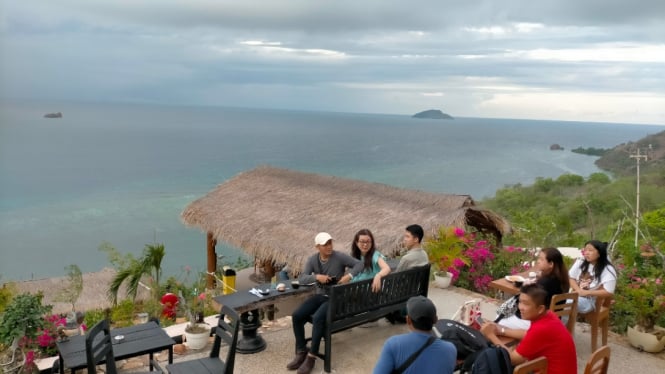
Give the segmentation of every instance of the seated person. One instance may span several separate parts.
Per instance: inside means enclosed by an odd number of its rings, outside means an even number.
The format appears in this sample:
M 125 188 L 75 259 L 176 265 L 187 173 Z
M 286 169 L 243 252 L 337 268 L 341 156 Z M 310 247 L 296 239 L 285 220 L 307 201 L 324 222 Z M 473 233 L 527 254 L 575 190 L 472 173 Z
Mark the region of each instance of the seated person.
M 363 262 L 363 268 L 361 272 L 351 280 L 354 282 L 369 279 L 373 279 L 372 288 L 373 292 L 379 292 L 382 286 L 381 279 L 390 273 L 391 270 L 384 257 L 380 252 L 376 250 L 374 238 L 372 232 L 367 229 L 362 229 L 355 234 L 351 249 L 351 256 Z
M 540 271 L 541 276 L 537 279 L 536 283 L 541 285 L 547 292 L 549 300 L 554 295 L 568 292 L 569 285 L 568 272 L 561 253 L 557 248 L 548 247 L 541 250 L 537 258 L 535 269 Z M 514 315 L 508 316 L 504 316 L 496 322 L 500 325 L 500 334 L 517 339 L 522 339 L 530 325 L 530 321 L 520 318 L 519 310 L 517 310 Z
M 572 336 L 553 312 L 549 310 L 550 299 L 546 290 L 539 284 L 529 284 L 521 288 L 519 298 L 519 308 L 522 318 L 530 321 L 531 325 L 522 339 L 515 349 L 511 350 L 503 345 L 497 336 L 500 330 L 500 326 L 493 322 L 484 322 L 480 330 L 493 344 L 501 346 L 509 350 L 512 365 L 515 366 L 527 361 L 535 359 L 544 355 L 548 361 L 548 374 L 577 374 L 577 359 L 575 346 Z
M 295 358 L 287 364 L 287 370 L 297 370 L 297 374 L 309 374 L 314 368 L 321 340 L 324 332 L 328 307 L 328 295 L 329 288 L 324 285 L 343 284 L 347 283 L 360 272 L 361 263 L 349 255 L 333 250 L 333 239 L 329 233 L 321 232 L 315 236 L 315 245 L 317 252 L 308 258 L 298 279 L 301 284 L 307 284 L 316 281 L 321 287 L 317 287 L 317 293 L 304 301 L 292 314 L 292 324 L 295 341 Z M 310 352 L 307 349 L 305 335 L 305 325 L 310 317 L 312 321 L 312 336 Z
M 389 374 L 401 366 L 414 354 L 421 348 L 425 347 L 410 365 L 404 369 L 403 374 L 430 374 L 452 374 L 455 368 L 457 351 L 452 343 L 436 338 L 427 346 L 429 338 L 433 337 L 432 328 L 438 319 L 435 306 L 432 301 L 423 296 L 414 296 L 407 301 L 407 324 L 411 332 L 406 334 L 393 336 L 386 340 L 379 358 L 373 372 L 375 374 Z
M 583 251 L 583 259 L 579 259 L 574 263 L 569 272 L 570 286 L 573 290 L 579 294 L 578 303 L 578 313 L 587 313 L 595 310 L 595 300 L 597 296 L 611 296 L 614 292 L 617 280 L 617 274 L 615 269 L 608 259 L 607 251 L 608 243 L 595 240 L 591 240 L 586 243 Z
M 424 229 L 419 225 L 413 224 L 406 227 L 403 239 L 403 244 L 407 249 L 407 253 L 401 257 L 398 265 L 396 271 L 401 271 L 413 268 L 414 267 L 427 265 L 429 262 L 428 254 L 422 249 L 421 244 L 424 234 Z
M 407 253 L 401 257 L 398 265 L 396 271 L 402 271 L 429 264 L 429 259 L 427 253 L 422 249 L 421 244 L 424 234 L 424 229 L 419 225 L 413 224 L 406 227 L 403 237 L 403 244 L 406 249 L 407 247 Z M 406 310 L 401 310 L 390 313 L 385 317 L 391 324 L 400 323 L 406 323 Z

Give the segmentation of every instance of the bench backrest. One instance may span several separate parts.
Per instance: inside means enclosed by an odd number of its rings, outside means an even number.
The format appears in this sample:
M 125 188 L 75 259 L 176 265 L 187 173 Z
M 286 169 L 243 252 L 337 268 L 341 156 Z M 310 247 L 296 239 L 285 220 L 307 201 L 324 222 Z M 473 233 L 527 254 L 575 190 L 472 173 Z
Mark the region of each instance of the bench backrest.
M 430 276 L 430 264 L 424 266 L 410 269 L 404 271 L 391 273 L 382 279 L 382 290 L 378 293 L 373 293 L 371 287 L 373 279 L 370 279 L 331 287 L 329 294 L 328 322 L 332 322 L 387 306 L 405 304 L 410 297 L 418 295 L 427 296 Z

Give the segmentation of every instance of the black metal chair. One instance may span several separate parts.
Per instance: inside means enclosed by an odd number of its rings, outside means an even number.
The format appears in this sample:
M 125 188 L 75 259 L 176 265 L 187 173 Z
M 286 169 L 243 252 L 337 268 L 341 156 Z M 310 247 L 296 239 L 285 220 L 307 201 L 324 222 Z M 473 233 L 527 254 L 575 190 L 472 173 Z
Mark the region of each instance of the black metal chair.
M 166 370 L 171 374 L 204 374 L 211 373 L 222 374 L 233 373 L 236 350 L 237 347 L 240 318 L 237 312 L 230 307 L 222 306 L 217 327 L 215 329 L 215 337 L 212 349 L 208 357 L 175 363 L 166 366 Z M 228 351 L 224 362 L 219 356 L 223 340 L 228 346 Z M 230 322 L 226 322 L 225 317 L 229 318 Z
M 112 338 L 110 332 L 110 328 L 108 320 L 104 319 L 92 327 L 86 334 L 85 338 L 86 358 L 88 374 L 96 374 L 97 365 L 104 360 L 106 368 L 105 374 L 116 374 L 117 370 L 113 353 Z M 151 373 L 161 373 L 161 370 L 156 370 Z M 154 361 L 153 366 L 159 368 Z

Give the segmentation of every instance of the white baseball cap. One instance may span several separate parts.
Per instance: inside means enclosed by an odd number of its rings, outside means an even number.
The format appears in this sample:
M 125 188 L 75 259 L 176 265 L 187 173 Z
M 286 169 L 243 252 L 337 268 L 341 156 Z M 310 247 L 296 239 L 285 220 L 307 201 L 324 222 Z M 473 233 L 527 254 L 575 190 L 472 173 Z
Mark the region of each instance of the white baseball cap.
M 325 232 L 321 232 L 317 234 L 315 238 L 315 245 L 325 245 L 328 241 L 333 239 L 331 235 Z

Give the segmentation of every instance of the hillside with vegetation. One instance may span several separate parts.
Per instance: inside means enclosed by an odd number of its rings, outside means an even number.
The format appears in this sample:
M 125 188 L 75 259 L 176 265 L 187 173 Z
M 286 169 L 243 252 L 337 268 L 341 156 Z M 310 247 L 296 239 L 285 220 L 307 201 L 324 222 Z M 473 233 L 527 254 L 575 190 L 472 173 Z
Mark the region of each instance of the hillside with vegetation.
M 656 171 L 665 168 L 665 130 L 648 136 L 635 142 L 629 142 L 621 144 L 607 151 L 595 162 L 598 167 L 618 175 L 634 175 L 636 172 L 636 159 L 629 156 L 636 155 L 639 148 L 641 155 L 647 155 L 646 163 L 643 158 L 640 163 L 640 167 L 642 172 Z
M 585 177 L 566 173 L 557 178 L 539 178 L 530 186 L 518 184 L 499 189 L 493 198 L 486 199 L 480 203 L 511 221 L 513 233 L 504 237 L 504 244 L 529 248 L 550 246 L 559 247 L 567 246 L 582 247 L 587 240 L 594 239 L 611 242 L 610 257 L 618 269 L 618 281 L 614 306 L 612 310 L 611 325 L 616 331 L 625 332 L 627 327 L 643 323 L 647 315 L 662 326 L 665 324 L 665 232 L 665 131 L 634 142 L 624 143 L 606 152 L 596 163 L 610 173 L 612 177 L 604 173 L 595 173 Z M 629 155 L 637 153 L 639 147 L 641 154 L 647 154 L 648 158 L 640 162 L 639 220 L 637 245 L 635 245 L 637 193 L 636 160 Z

